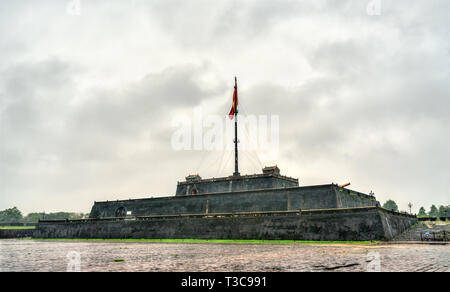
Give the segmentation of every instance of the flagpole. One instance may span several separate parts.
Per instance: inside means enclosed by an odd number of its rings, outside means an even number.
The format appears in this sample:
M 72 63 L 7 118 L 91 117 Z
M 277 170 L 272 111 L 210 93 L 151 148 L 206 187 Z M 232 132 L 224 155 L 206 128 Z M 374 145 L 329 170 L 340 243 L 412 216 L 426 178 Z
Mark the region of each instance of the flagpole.
M 235 89 L 236 95 L 235 114 L 235 140 L 234 138 L 235 146 L 235 170 L 233 176 L 240 176 L 240 174 L 238 170 L 238 143 L 237 120 L 238 108 L 237 110 L 238 102 L 237 81 L 237 77 L 235 77 Z

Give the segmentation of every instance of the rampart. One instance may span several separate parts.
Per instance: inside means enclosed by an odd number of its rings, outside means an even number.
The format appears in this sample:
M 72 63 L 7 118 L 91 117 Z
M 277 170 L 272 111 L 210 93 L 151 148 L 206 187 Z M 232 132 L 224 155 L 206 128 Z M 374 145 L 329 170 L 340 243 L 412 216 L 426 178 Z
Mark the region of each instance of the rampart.
M 202 194 L 156 198 L 95 202 L 90 214 L 90 218 L 118 217 L 126 215 L 131 216 L 169 215 L 180 214 L 198 214 L 240 212 L 256 212 L 302 210 L 319 209 L 347 208 L 379 205 L 375 197 L 340 187 L 334 184 L 325 185 L 298 187 L 290 187 L 270 189 L 260 189 L 240 191 Z
M 34 236 L 40 238 L 96 238 L 113 239 L 117 238 L 156 239 L 250 239 L 273 240 L 298 240 L 343 241 L 389 240 L 417 222 L 417 217 L 405 214 L 397 213 L 377 207 L 360 207 L 356 208 L 329 209 L 325 210 L 300 210 L 265 212 L 228 213 L 169 215 L 97 219 L 42 221 L 38 224 Z
M 177 183 L 176 196 L 183 196 L 195 194 L 231 192 L 253 190 L 292 187 L 299 187 L 298 179 L 288 177 L 273 173 L 262 173 L 264 174 L 259 174 L 239 176 L 234 176 L 219 178 L 202 179 L 198 176 L 189 176 L 186 181 Z
M 35 229 L 0 229 L 0 239 L 13 238 L 20 238 L 33 237 Z

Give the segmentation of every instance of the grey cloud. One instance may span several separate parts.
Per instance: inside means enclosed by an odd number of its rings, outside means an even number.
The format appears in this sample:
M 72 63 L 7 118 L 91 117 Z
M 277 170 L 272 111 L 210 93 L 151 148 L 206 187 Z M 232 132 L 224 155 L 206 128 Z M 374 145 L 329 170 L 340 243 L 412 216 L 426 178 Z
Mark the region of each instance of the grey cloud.
M 62 105 L 69 103 L 71 97 L 73 85 L 70 80 L 71 68 L 66 64 L 57 59 L 50 59 L 50 60 L 28 64 L 21 63 L 15 66 L 11 67 L 0 73 L 1 81 L 0 87 L 1 101 L 2 134 L 9 139 L 7 144 L 1 143 L 4 147 L 8 146 L 15 151 L 25 151 L 24 148 L 29 146 L 23 144 L 24 140 L 32 141 L 41 137 L 51 136 L 54 129 L 55 124 L 61 116 Z
M 149 175 L 160 175 L 159 168 L 153 168 L 161 160 L 160 168 L 165 169 L 176 162 L 168 161 L 170 157 L 176 157 L 170 147 L 171 117 L 176 110 L 193 107 L 208 99 L 214 98 L 218 91 L 210 86 L 203 86 L 199 81 L 207 71 L 205 67 L 189 65 L 168 68 L 159 73 L 152 73 L 121 90 L 88 89 L 84 98 L 73 103 L 78 97 L 72 95 L 81 94 L 74 85 L 79 72 L 70 70 L 71 66 L 59 60 L 51 59 L 32 64 L 15 66 L 2 72 L 3 79 L 0 83 L 2 111 L 1 116 L 2 120 L 0 152 L 1 156 L 0 175 L 5 182 L 0 189 L 3 205 L 7 204 L 10 194 L 14 194 L 16 202 L 33 201 L 31 190 L 53 200 L 49 206 L 66 204 L 72 200 L 68 205 L 82 206 L 86 210 L 91 201 L 86 196 L 89 191 L 94 192 L 100 185 L 109 190 L 109 195 L 113 195 L 116 184 L 110 182 L 119 178 L 128 181 L 145 173 Z M 79 202 L 76 194 L 80 189 L 85 201 Z M 174 181 L 170 181 L 166 190 L 168 195 Z M 41 201 L 38 206 L 48 204 Z
M 386 199 L 394 194 L 404 206 L 409 200 L 422 201 L 421 195 L 429 191 L 428 186 L 434 186 L 433 198 L 443 200 L 446 195 L 444 179 L 449 173 L 445 170 L 450 157 L 442 152 L 442 146 L 450 142 L 448 132 L 448 114 L 447 109 L 450 89 L 447 80 L 449 70 L 445 63 L 445 56 L 437 64 L 433 52 L 439 53 L 439 48 L 435 51 L 424 51 L 420 48 L 409 48 L 393 59 L 388 49 L 376 51 L 371 44 L 354 40 L 348 41 L 325 43 L 308 59 L 321 77 L 305 80 L 302 86 L 282 89 L 275 86 L 258 85 L 248 93 L 250 106 L 262 112 L 262 107 L 269 105 L 273 113 L 281 112 L 281 141 L 288 141 L 282 149 L 289 158 L 305 166 L 314 166 L 318 160 L 328 169 L 326 177 L 333 179 L 337 177 L 350 177 L 354 180 L 376 185 L 381 192 L 380 199 Z M 414 184 L 414 191 L 406 186 Z M 400 197 L 403 193 L 408 193 L 408 197 Z M 283 97 L 278 96 L 276 92 L 280 93 Z M 335 165 L 339 165 L 337 172 Z
M 217 93 L 217 89 L 207 89 L 199 83 L 200 77 L 208 70 L 204 67 L 188 65 L 169 68 L 159 73 L 149 74 L 139 81 L 118 92 L 110 91 L 97 91 L 84 103 L 74 110 L 73 117 L 68 126 L 73 133 L 101 133 L 105 135 L 110 134 L 115 140 L 119 134 L 123 139 L 129 139 L 138 135 L 140 131 L 146 130 L 153 133 L 157 132 L 162 127 L 167 127 L 168 117 L 176 110 L 182 108 L 192 108 L 205 100 L 213 98 Z
M 20 18 L 26 5 L 14 2 L 13 17 L 0 17 L 0 30 L 5 37 L 0 40 L 0 51 L 7 61 L 0 60 L 1 166 L 0 209 L 17 204 L 31 211 L 44 208 L 88 210 L 93 200 L 173 194 L 176 181 L 203 165 L 202 176 L 216 176 L 215 156 L 227 153 L 175 152 L 170 147 L 171 119 L 176 112 L 191 113 L 195 106 L 212 102 L 206 113 L 226 113 L 229 109 L 232 87 L 229 74 L 242 75 L 241 106 L 249 114 L 279 114 L 281 125 L 281 148 L 279 164 L 285 174 L 299 177 L 303 184 L 351 180 L 355 189 L 376 191 L 379 199 L 394 198 L 405 208 L 408 199 L 417 205 L 448 204 L 448 126 L 450 46 L 447 1 L 416 1 L 382 2 L 382 16 L 373 18 L 366 14 L 367 1 L 221 1 L 162 1 L 126 3 L 118 1 L 84 5 L 80 18 L 58 17 L 51 21 L 46 13 L 33 13 L 32 20 Z M 108 68 L 129 65 L 123 74 L 131 74 L 131 82 L 93 86 L 90 73 L 103 63 L 91 63 L 100 51 L 106 63 L 102 73 L 108 75 Z M 125 64 L 136 51 L 136 47 L 143 47 L 142 63 L 148 58 L 153 61 L 147 71 L 137 70 L 140 64 Z M 244 154 L 241 161 L 243 172 L 259 172 Z M 295 72 L 296 66 L 308 67 L 285 80 L 274 73 L 280 71 Z M 50 30 L 43 41 L 36 40 L 35 32 L 46 30 L 42 23 L 56 29 Z M 13 35 L 7 27 L 21 20 L 22 34 Z M 70 55 L 64 48 L 82 42 L 79 54 Z M 36 10 L 60 11 L 50 2 L 46 2 Z M 107 56 L 122 45 L 125 56 Z M 121 36 L 111 30 L 119 22 Z M 147 38 L 159 36 L 164 46 L 154 39 L 147 43 Z M 274 77 L 270 83 L 259 79 L 265 76 Z M 218 79 L 213 85 L 206 77 Z M 95 40 L 95 46 L 89 46 L 88 40 Z M 154 54 L 162 60 L 151 59 Z
M 175 0 L 173 1 L 155 1 L 149 7 L 150 20 L 172 36 L 176 42 L 180 43 L 187 48 L 217 48 L 225 46 L 245 46 L 254 39 L 266 36 L 277 22 L 300 17 L 317 10 L 325 3 L 317 4 L 304 1 L 286 0 L 277 2 L 256 0 L 246 1 L 190 1 L 190 2 Z

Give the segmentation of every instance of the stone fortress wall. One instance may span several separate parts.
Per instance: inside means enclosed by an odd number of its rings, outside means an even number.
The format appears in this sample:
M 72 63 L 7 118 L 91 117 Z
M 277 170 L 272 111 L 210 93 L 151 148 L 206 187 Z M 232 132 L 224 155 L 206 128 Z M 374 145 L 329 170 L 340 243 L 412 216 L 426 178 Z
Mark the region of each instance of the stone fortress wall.
M 380 205 L 374 197 L 331 184 L 326 185 L 269 189 L 215 193 L 208 193 L 191 195 L 143 199 L 95 202 L 90 214 L 90 218 L 120 217 L 124 215 L 135 216 L 167 215 L 176 214 L 204 214 L 211 213 L 280 211 L 299 210 L 344 208 Z
M 262 174 L 247 175 L 241 176 L 232 176 L 219 178 L 203 179 L 198 175 L 191 175 L 186 177 L 186 181 L 177 183 L 176 196 L 182 196 L 195 194 L 212 193 L 233 192 L 237 191 L 254 190 L 291 187 L 299 186 L 298 179 L 280 175 L 278 167 L 277 169 L 268 171 L 266 167 Z
M 360 207 L 358 208 L 275 212 L 235 213 L 214 214 L 153 216 L 132 218 L 122 218 L 48 221 L 40 222 L 33 237 L 40 238 L 89 238 L 122 239 L 130 238 L 141 239 L 248 239 L 271 240 L 306 240 L 329 241 L 348 241 L 389 240 L 401 233 L 417 222 L 415 216 L 397 213 L 377 207 Z
M 414 224 L 418 220 L 413 216 L 393 212 L 381 208 L 374 196 L 347 189 L 334 184 L 298 187 L 298 180 L 280 175 L 277 167 L 264 168 L 262 174 L 246 176 L 235 176 L 202 180 L 199 175 L 188 176 L 185 182 L 178 183 L 176 195 L 171 197 L 95 202 L 88 219 L 74 220 L 40 221 L 33 236 L 45 238 L 137 238 L 160 239 L 254 239 L 319 240 L 341 241 L 354 240 L 389 240 Z

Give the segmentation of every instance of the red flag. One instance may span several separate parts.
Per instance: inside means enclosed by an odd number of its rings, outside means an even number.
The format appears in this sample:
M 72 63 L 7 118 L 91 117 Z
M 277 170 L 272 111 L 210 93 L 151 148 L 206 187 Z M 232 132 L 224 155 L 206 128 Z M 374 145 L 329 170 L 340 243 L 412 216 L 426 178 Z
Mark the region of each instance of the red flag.
M 235 84 L 233 96 L 233 104 L 231 109 L 229 113 L 229 118 L 232 119 L 237 112 L 238 98 L 237 88 L 237 84 Z

